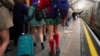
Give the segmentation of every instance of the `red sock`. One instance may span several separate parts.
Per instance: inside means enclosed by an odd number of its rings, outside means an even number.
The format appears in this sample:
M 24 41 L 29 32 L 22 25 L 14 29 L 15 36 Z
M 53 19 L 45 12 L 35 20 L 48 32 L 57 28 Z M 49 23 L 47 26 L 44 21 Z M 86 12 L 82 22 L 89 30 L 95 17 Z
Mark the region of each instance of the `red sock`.
M 59 34 L 55 33 L 53 36 L 56 44 L 56 47 L 59 47 Z
M 52 52 L 54 52 L 54 40 L 53 39 L 49 39 L 49 44 L 51 53 Z

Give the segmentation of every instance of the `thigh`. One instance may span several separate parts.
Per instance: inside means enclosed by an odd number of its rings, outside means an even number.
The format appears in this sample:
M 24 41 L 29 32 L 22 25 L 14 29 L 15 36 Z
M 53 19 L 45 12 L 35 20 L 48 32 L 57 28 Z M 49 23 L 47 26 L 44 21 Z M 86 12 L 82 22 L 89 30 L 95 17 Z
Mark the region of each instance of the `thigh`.
M 9 29 L 4 29 L 0 31 L 0 39 L 3 41 L 9 40 Z
M 43 26 L 39 26 L 38 28 L 37 26 L 37 30 L 38 34 L 43 33 Z
M 49 39 L 53 39 L 53 25 L 47 25 L 48 33 Z
M 36 27 L 30 27 L 30 32 L 33 34 L 35 34 L 37 29 Z
M 58 25 L 54 25 L 54 31 L 52 32 L 57 33 L 59 32 L 59 30 Z

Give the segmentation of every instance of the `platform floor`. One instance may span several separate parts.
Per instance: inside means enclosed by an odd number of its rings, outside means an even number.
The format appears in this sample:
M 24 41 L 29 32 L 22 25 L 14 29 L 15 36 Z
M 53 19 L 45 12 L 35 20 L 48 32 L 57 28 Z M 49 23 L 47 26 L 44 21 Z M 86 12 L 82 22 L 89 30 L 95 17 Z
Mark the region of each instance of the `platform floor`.
M 85 35 L 81 21 L 81 19 L 79 18 L 75 21 L 71 20 L 69 23 L 69 26 L 61 27 L 63 26 L 59 25 L 60 37 L 60 46 L 61 52 L 59 56 L 91 56 L 91 54 L 87 41 L 85 37 Z M 50 56 L 48 55 L 49 51 L 49 48 L 48 41 L 43 42 L 45 43 L 45 49 L 43 50 L 41 50 L 40 43 L 37 39 L 37 46 L 35 48 L 35 56 Z M 12 46 L 13 42 L 10 43 L 12 43 L 9 48 L 9 49 L 13 49 L 13 51 L 6 53 L 5 56 L 16 56 L 16 47 Z

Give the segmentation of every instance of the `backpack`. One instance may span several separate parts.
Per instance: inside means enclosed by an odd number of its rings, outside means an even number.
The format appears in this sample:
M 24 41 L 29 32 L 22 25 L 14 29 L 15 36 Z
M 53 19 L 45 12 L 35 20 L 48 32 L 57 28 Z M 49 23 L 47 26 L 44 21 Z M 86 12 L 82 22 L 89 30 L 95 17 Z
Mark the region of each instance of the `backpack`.
M 28 17 L 27 21 L 28 21 L 32 20 L 33 16 L 34 16 L 37 21 L 41 21 L 43 17 L 43 11 L 39 11 L 37 6 L 32 6 L 36 8 L 35 9 L 32 13 L 32 16 L 30 17 Z
M 67 9 L 69 6 L 68 0 L 57 0 L 57 4 L 60 10 L 61 9 Z
M 62 3 L 65 3 L 66 0 L 61 0 Z
M 68 0 L 57 0 L 57 4 L 60 11 L 60 17 L 62 18 L 66 16 L 67 16 L 69 5 Z
M 59 16 L 59 12 L 57 4 L 57 1 L 55 0 L 51 0 L 51 3 L 47 6 L 47 10 L 46 14 L 48 18 L 57 18 Z
M 37 21 L 41 21 L 43 17 L 43 11 L 39 11 L 38 6 L 36 6 L 35 9 L 35 18 Z

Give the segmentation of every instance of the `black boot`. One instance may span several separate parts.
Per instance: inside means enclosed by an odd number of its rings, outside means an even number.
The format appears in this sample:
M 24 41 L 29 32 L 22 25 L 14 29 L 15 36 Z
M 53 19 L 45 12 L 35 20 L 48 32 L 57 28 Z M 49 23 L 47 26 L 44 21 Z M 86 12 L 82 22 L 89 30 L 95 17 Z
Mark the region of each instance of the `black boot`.
M 55 53 L 54 51 L 54 53 L 50 52 L 49 51 L 49 56 L 56 56 Z
M 43 43 L 41 43 L 41 49 L 43 50 L 45 48 Z
M 60 48 L 58 47 L 56 47 L 56 54 L 59 54 L 60 52 Z
M 34 41 L 34 47 L 36 47 L 36 43 Z

